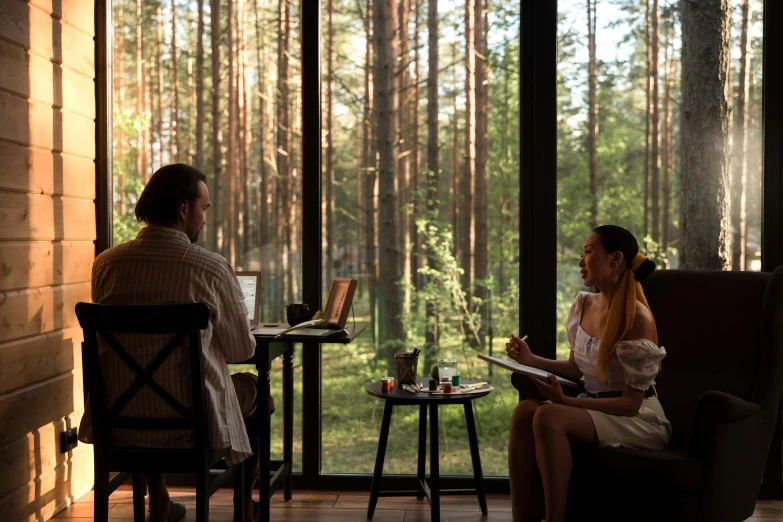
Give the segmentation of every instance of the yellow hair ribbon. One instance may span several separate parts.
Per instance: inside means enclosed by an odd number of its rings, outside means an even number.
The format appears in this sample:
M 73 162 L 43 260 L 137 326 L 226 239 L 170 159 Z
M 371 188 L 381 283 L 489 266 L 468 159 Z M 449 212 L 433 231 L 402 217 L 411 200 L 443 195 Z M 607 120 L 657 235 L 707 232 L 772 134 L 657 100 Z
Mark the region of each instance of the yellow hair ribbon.
M 615 288 L 607 319 L 599 345 L 596 364 L 596 374 L 600 382 L 607 384 L 609 360 L 617 345 L 633 326 L 636 310 L 636 300 L 650 308 L 640 284 L 635 279 L 634 273 L 643 263 L 648 258 L 638 252 L 628 269 L 621 275 Z M 653 317 L 653 342 L 658 345 L 657 330 Z

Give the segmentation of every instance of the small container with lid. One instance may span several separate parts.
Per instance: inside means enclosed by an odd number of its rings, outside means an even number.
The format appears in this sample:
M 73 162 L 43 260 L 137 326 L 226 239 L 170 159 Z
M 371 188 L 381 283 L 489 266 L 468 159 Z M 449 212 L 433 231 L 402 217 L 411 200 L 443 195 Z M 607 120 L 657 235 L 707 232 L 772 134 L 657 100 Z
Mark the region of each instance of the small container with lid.
M 383 377 L 381 380 L 381 388 L 382 392 L 386 393 L 390 393 L 392 390 L 394 382 L 394 378 L 392 377 Z
M 443 389 L 443 393 L 452 393 L 453 389 L 452 384 L 451 382 L 444 382 L 442 386 Z

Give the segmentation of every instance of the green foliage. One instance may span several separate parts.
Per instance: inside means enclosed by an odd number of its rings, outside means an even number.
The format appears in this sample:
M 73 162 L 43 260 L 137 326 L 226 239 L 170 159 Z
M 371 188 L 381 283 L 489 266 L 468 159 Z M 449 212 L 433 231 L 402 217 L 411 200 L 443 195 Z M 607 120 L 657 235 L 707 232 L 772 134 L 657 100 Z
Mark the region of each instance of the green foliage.
M 113 244 L 117 245 L 136 237 L 140 227 L 135 218 L 134 211 L 136 202 L 144 187 L 143 182 L 136 169 L 136 162 L 138 151 L 136 144 L 136 138 L 149 123 L 150 113 L 138 114 L 132 111 L 120 111 L 115 107 L 113 113 L 113 120 L 115 127 L 115 137 L 119 131 L 126 138 L 127 150 L 123 153 L 115 153 L 113 157 L 113 172 L 115 179 L 115 184 L 113 198 L 114 207 L 113 216 Z

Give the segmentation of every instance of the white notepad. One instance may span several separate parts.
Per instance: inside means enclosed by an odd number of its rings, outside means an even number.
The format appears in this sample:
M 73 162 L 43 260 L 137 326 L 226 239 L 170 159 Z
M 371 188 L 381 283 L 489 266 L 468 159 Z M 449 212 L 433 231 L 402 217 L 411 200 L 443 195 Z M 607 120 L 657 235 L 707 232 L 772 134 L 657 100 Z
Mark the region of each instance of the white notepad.
M 505 360 L 481 354 L 477 354 L 478 358 L 485 361 L 516 373 L 525 374 L 545 380 L 550 372 L 533 367 L 528 366 L 517 363 L 517 362 Z M 560 383 L 568 386 L 577 387 L 577 383 L 559 376 L 555 376 Z

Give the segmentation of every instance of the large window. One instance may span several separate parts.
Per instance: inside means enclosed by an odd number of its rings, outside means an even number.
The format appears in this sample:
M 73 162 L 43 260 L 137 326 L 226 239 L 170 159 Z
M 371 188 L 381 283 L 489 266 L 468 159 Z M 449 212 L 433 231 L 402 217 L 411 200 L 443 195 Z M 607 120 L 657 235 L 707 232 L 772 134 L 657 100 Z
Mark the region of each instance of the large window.
M 332 0 L 322 3 L 322 70 L 323 143 L 322 164 L 324 293 L 333 276 L 357 278 L 361 283 L 354 301 L 357 322 L 369 323 L 371 329 L 349 348 L 323 346 L 322 383 L 322 473 L 371 472 L 384 403 L 363 393 L 366 383 L 395 373 L 393 354 L 420 348 L 418 374 L 426 376 L 439 358 L 456 357 L 461 377 L 490 381 L 498 390 L 475 404 L 484 472 L 488 475 L 507 475 L 507 432 L 516 396 L 505 371 L 493 377 L 475 355 L 480 352 L 504 353 L 503 345 L 510 331 L 516 331 L 518 292 L 519 11 L 495 3 L 442 1 L 435 6 L 419 0 L 402 0 L 391 14 L 386 4 Z M 472 475 L 463 407 L 450 406 L 441 410 L 442 473 Z M 411 474 L 416 460 L 417 408 L 403 407 L 394 412 L 385 472 Z
M 364 392 L 365 384 L 394 373 L 393 354 L 422 348 L 417 372 L 424 377 L 439 358 L 456 357 L 461 377 L 489 381 L 497 390 L 474 404 L 484 475 L 506 476 L 509 419 L 518 398 L 507 373 L 477 363 L 477 352 L 504 356 L 504 341 L 524 323 L 539 354 L 568 356 L 564 324 L 571 302 L 582 287 L 577 264 L 583 239 L 595 225 L 613 223 L 630 229 L 660 268 L 760 270 L 761 226 L 773 205 L 761 215 L 762 0 L 733 0 L 730 10 L 707 15 L 724 21 L 722 32 L 708 34 L 687 6 L 705 8 L 700 2 L 561 0 L 555 4 L 530 0 L 518 4 L 476 0 L 320 1 L 320 67 L 302 48 L 318 31 L 315 3 L 280 0 L 113 0 L 113 238 L 116 245 L 137 235 L 133 209 L 146 181 L 161 164 L 190 162 L 207 174 L 212 206 L 200 245 L 224 255 L 236 269 L 262 271 L 262 320 L 285 321 L 284 305 L 327 293 L 333 276 L 359 279 L 352 316 L 369 329 L 351 345 L 330 345 L 295 356 L 294 467 L 313 488 L 327 484 L 319 475 L 372 472 L 383 404 Z M 441 471 L 445 474 L 472 474 L 462 408 L 445 406 L 441 414 Z M 395 412 L 384 471 L 412 475 L 418 412 L 402 407 Z M 320 121 L 320 260 L 312 236 L 317 204 L 304 206 L 316 189 L 314 139 Z M 710 37 L 725 60 L 714 70 L 691 46 Z M 282 454 L 280 415 L 273 416 L 273 458 Z M 271 379 L 273 397 L 282 397 L 277 360 Z M 320 112 L 311 110 L 320 86 Z M 319 267 L 321 284 L 309 284 Z M 318 418 L 301 412 L 318 406 Z
M 113 7 L 115 36 L 113 98 L 114 244 L 134 238 L 139 228 L 133 213 L 136 200 L 151 174 L 162 165 L 179 162 L 192 164 L 207 174 L 211 203 L 205 228 L 197 244 L 223 255 L 238 270 L 262 271 L 261 318 L 265 321 L 284 321 L 284 305 L 302 300 L 301 109 L 300 27 L 296 3 L 261 0 L 114 0 Z M 295 356 L 295 448 L 301 448 L 301 356 Z M 273 436 L 273 459 L 282 455 L 282 438 Z M 272 396 L 281 400 L 281 379 L 271 379 Z M 282 415 L 272 417 L 273 434 L 280 434 Z M 294 451 L 294 470 L 301 470 L 301 451 Z M 254 366 L 233 365 L 231 371 L 256 371 Z M 274 362 L 273 375 L 279 375 L 280 360 Z
M 698 8 L 680 10 L 679 3 L 650 0 L 643 2 L 583 1 L 563 0 L 558 3 L 557 194 L 558 282 L 557 293 L 558 358 L 569 357 L 564 323 L 575 295 L 584 289 L 577 267 L 583 240 L 597 224 L 617 224 L 630 230 L 639 239 L 641 250 L 662 268 L 761 270 L 761 70 L 763 1 L 759 0 L 734 0 L 729 11 L 721 12 L 716 2 L 715 12 L 703 15 L 723 20 L 723 32 L 700 26 Z M 716 49 L 714 60 L 702 53 L 703 48 Z M 717 51 L 728 57 L 721 70 Z

